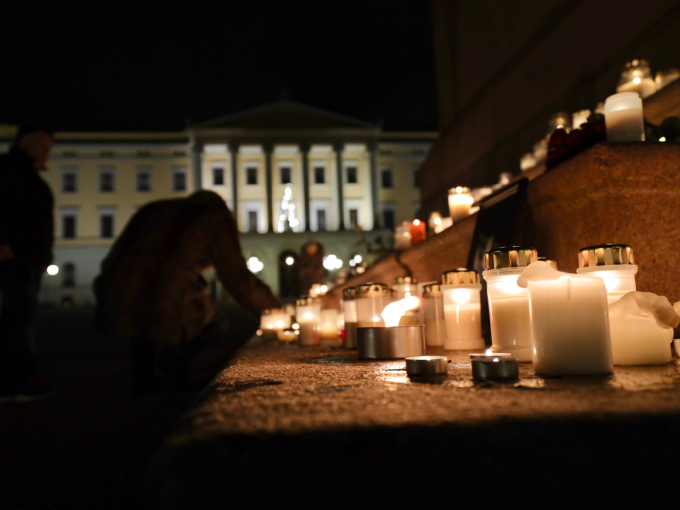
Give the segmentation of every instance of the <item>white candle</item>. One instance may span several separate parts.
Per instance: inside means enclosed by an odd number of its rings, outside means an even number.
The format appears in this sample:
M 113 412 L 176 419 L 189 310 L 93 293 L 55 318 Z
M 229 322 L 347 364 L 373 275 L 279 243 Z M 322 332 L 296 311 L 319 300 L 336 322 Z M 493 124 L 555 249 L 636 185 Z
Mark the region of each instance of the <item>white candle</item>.
M 439 284 L 428 284 L 423 290 L 423 306 L 422 306 L 425 328 L 425 337 L 427 346 L 444 346 L 446 339 L 446 330 L 443 306 L 443 293 Z
M 604 108 L 607 137 L 608 141 L 645 141 L 642 101 L 639 95 L 634 92 L 625 92 L 610 96 L 606 99 Z
M 607 244 L 582 248 L 579 252 L 579 267 L 576 272 L 585 275 L 598 277 L 603 279 L 607 290 L 609 304 L 613 303 L 629 292 L 636 291 L 635 275 L 638 269 L 634 262 L 634 254 L 630 246 L 619 244 Z
M 609 317 L 611 336 L 613 360 L 615 365 L 645 365 L 662 364 L 670 362 L 672 358 L 670 345 L 673 339 L 673 329 L 680 324 L 680 317 L 666 298 L 652 293 L 640 292 L 630 292 L 609 307 Z M 680 309 L 680 304 L 675 305 Z
M 468 187 L 460 187 L 453 188 L 449 190 L 448 198 L 450 214 L 451 217 L 454 222 L 470 215 L 470 208 L 473 202 L 473 200 Z
M 310 304 L 302 305 L 298 304 L 296 311 L 297 315 L 297 321 L 299 325 L 299 341 L 300 345 L 320 345 L 320 339 L 319 325 L 320 317 L 320 304 L 308 303 Z
M 356 287 L 357 325 L 359 328 L 370 327 L 377 327 L 386 326 L 381 314 L 386 307 L 393 301 L 393 293 L 384 283 L 369 283 Z
M 481 334 L 481 303 L 480 296 L 481 288 L 478 272 L 462 268 L 457 270 L 445 272 L 441 278 L 445 283 L 441 285 L 443 297 L 443 310 L 445 321 L 446 340 L 444 346 L 446 350 L 460 350 L 483 349 L 485 344 Z
M 329 340 L 337 340 L 339 332 L 337 323 L 338 319 L 338 314 L 336 309 L 327 309 L 325 310 L 321 310 L 320 321 L 320 335 L 322 339 Z
M 528 362 L 532 361 L 533 350 L 531 340 L 531 329 L 528 290 L 517 286 L 517 280 L 524 268 L 508 268 L 488 271 L 483 272 L 487 283 L 492 343 L 492 352 L 509 352 L 521 362 Z
M 612 373 L 613 368 L 608 314 L 607 295 L 603 280 L 595 277 L 567 274 L 556 271 L 543 262 L 535 262 L 525 270 L 518 284 L 527 286 L 529 290 L 534 370 L 538 373 L 549 375 L 591 375 Z

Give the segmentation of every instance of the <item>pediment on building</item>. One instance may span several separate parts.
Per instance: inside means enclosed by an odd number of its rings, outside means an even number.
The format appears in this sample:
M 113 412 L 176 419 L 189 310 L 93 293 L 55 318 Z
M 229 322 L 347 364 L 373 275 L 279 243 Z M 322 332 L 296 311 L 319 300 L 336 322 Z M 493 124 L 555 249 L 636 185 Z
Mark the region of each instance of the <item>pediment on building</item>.
M 194 124 L 192 128 L 209 129 L 281 130 L 355 129 L 380 129 L 377 125 L 286 99 L 218 118 Z

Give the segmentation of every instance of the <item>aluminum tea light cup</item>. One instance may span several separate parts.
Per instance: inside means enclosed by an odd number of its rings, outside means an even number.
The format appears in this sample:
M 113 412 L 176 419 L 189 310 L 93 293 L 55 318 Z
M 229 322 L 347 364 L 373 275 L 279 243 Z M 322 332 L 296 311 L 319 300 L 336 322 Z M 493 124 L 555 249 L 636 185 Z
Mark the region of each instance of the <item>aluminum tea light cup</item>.
M 406 357 L 406 368 L 408 376 L 424 376 L 443 375 L 447 374 L 448 368 L 447 358 L 444 356 L 417 356 L 413 357 Z
M 517 360 L 511 357 L 506 357 L 493 355 L 491 356 L 483 356 L 471 358 L 471 367 L 473 379 L 480 381 L 491 380 L 514 380 L 519 378 L 519 372 Z

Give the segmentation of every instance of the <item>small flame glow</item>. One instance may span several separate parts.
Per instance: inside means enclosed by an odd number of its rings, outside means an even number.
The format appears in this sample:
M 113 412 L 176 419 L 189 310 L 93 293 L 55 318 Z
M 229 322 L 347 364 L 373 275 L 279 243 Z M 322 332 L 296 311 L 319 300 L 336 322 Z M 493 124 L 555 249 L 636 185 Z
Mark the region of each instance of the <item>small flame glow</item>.
M 311 313 L 310 312 L 306 312 L 303 317 L 309 320 L 314 318 L 314 315 Z
M 635 84 L 639 84 L 641 81 L 639 77 L 635 77 L 633 80 L 634 85 Z
M 492 354 L 493 354 L 491 349 L 487 349 L 485 352 L 486 356 L 492 356 Z
M 381 315 L 383 318 L 387 327 L 397 327 L 401 318 L 407 311 L 412 310 L 420 306 L 420 299 L 414 296 L 410 296 L 407 292 L 407 297 L 404 299 L 387 305 Z
M 420 220 L 416 219 L 413 222 L 414 226 L 419 226 L 420 222 Z
M 292 329 L 297 330 L 299 330 L 300 327 L 298 323 L 294 323 L 292 326 Z

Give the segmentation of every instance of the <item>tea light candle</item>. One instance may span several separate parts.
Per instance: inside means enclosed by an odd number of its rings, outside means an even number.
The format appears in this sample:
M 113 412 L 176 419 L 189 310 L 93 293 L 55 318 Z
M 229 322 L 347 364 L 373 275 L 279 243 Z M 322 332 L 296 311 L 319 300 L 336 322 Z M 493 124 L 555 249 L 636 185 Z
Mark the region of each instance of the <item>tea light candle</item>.
M 636 291 L 636 285 L 635 278 L 638 268 L 634 263 L 634 256 L 631 246 L 620 244 L 605 244 L 582 248 L 579 252 L 579 267 L 576 274 L 581 274 L 598 277 L 604 280 L 608 298 L 608 303 L 611 304 L 619 299 L 628 292 Z
M 610 96 L 606 99 L 604 108 L 607 137 L 607 141 L 645 141 L 643 112 L 642 107 L 642 100 L 638 94 L 634 92 L 624 92 Z
M 426 227 L 425 223 L 417 219 L 416 219 L 410 223 L 409 230 L 411 237 L 411 245 L 417 244 L 425 240 L 426 236 Z
M 485 252 L 485 270 L 483 276 L 487 283 L 492 341 L 491 351 L 496 352 L 507 352 L 513 355 L 519 362 L 532 362 L 533 351 L 531 337 L 531 327 L 529 307 L 529 296 L 526 288 L 522 288 L 517 285 L 517 280 L 527 266 L 537 259 L 537 252 L 534 248 L 514 247 L 505 247 Z
M 299 341 L 300 345 L 320 345 L 320 333 L 319 329 L 320 315 L 320 304 L 314 299 L 310 297 L 302 297 L 296 301 L 296 316 L 299 327 Z
M 417 356 L 413 357 L 405 357 L 407 374 L 410 376 L 437 375 L 441 375 L 446 374 L 448 369 L 447 358 L 444 356 Z
M 291 329 L 285 329 L 277 332 L 277 339 L 281 342 L 287 343 L 296 341 L 298 338 L 298 331 Z
M 450 189 L 448 195 L 448 199 L 450 215 L 453 221 L 454 222 L 470 215 L 470 208 L 473 202 L 473 199 L 470 193 L 470 188 L 459 186 L 458 187 Z
M 429 284 L 424 287 L 423 292 L 423 314 L 425 329 L 426 346 L 444 346 L 447 338 L 443 302 L 443 293 L 439 284 Z
M 470 361 L 473 380 L 514 380 L 519 378 L 519 372 L 518 363 L 516 359 L 508 357 L 495 356 L 475 358 Z
M 510 358 L 512 357 L 510 353 L 492 353 L 491 349 L 487 349 L 485 353 L 473 353 L 469 354 L 470 360 L 492 357 L 503 358 Z
M 549 375 L 586 375 L 609 374 L 613 369 L 608 314 L 607 294 L 603 280 L 595 277 L 568 274 L 556 271 L 544 262 L 535 262 L 525 269 L 518 281 L 518 285 L 528 288 L 529 294 L 534 370 L 538 373 Z
M 484 348 L 484 341 L 481 334 L 481 302 L 480 298 L 481 286 L 479 282 L 479 275 L 476 271 L 463 268 L 445 272 L 442 276 L 443 283 L 441 286 L 443 310 L 445 321 L 446 340 L 443 347 L 447 350 L 464 350 Z

